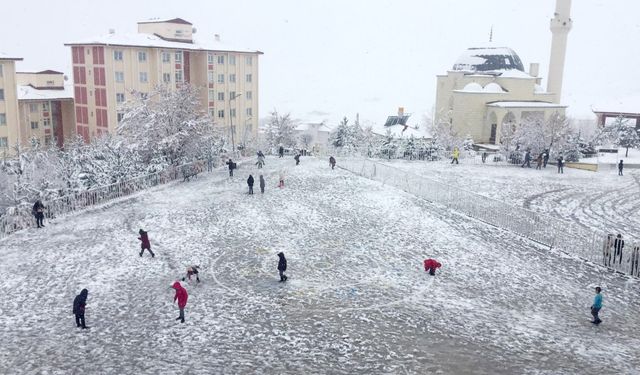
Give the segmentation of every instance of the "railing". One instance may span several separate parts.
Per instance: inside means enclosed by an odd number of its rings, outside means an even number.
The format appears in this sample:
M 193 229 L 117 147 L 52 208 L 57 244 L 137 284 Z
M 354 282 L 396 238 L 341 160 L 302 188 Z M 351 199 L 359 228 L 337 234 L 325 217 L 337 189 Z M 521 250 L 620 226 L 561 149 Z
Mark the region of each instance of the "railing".
M 607 234 L 603 232 L 584 228 L 575 223 L 507 204 L 501 201 L 458 188 L 454 188 L 449 184 L 416 175 L 370 159 L 352 158 L 340 159 L 339 166 L 355 174 L 390 185 L 432 202 L 457 211 L 494 226 L 511 231 L 519 235 L 541 244 L 558 249 L 568 254 L 635 276 L 640 276 L 638 269 L 640 265 L 640 241 L 627 235 L 625 239 L 624 247 L 613 239 L 608 239 Z M 621 248 L 622 261 L 614 262 L 613 258 L 617 248 Z
M 45 218 L 54 218 L 89 207 L 127 196 L 140 191 L 202 172 L 207 166 L 207 161 L 197 161 L 179 166 L 172 166 L 162 171 L 146 175 L 109 185 L 97 187 L 63 196 L 45 203 Z M 0 239 L 16 231 L 32 227 L 36 224 L 29 206 L 22 206 L 14 209 L 0 219 Z

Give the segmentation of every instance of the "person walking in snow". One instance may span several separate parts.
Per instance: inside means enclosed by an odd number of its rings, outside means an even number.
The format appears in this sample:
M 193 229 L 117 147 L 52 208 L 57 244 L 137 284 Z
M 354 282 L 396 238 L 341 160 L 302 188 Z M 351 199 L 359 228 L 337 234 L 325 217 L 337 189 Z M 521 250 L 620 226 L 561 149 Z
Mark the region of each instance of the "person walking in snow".
M 629 263 L 630 261 L 630 274 L 633 276 L 637 276 L 639 275 L 638 271 L 638 267 L 640 262 L 640 246 L 635 246 L 632 251 L 631 255 L 628 261 Z
M 279 146 L 278 154 L 279 152 L 279 158 L 282 158 L 284 154 L 284 148 L 281 144 L 281 146 Z
M 252 175 L 249 175 L 248 180 L 247 178 L 247 182 L 249 189 L 249 194 L 253 195 L 253 191 L 254 179 Z
M 525 166 L 525 165 L 529 168 L 531 168 L 530 162 L 531 160 L 531 155 L 530 150 L 527 150 L 524 157 L 524 161 L 522 165 L 521 166 L 523 169 Z
M 330 164 L 332 171 L 335 167 L 336 163 L 336 159 L 332 156 L 330 156 L 329 160 L 329 164 Z
M 544 154 L 540 153 L 537 158 L 536 161 L 536 170 L 541 170 L 542 165 L 543 161 L 543 155 Z
M 606 267 L 611 265 L 611 261 L 612 249 L 614 242 L 614 235 L 609 233 L 603 245 L 603 263 Z
M 296 153 L 296 156 L 295 154 L 294 158 L 296 162 L 296 166 L 299 165 L 300 161 L 300 153 Z
M 543 167 L 546 168 L 549 158 L 549 150 L 545 150 L 544 152 L 543 159 Z
M 278 265 L 278 269 L 280 278 L 280 282 L 284 282 L 289 278 L 283 273 L 286 271 L 287 267 L 287 262 L 285 256 L 283 252 L 280 252 L 277 254 L 279 258 Z
M 199 266 L 189 266 L 191 267 L 187 267 L 187 273 L 186 277 L 184 277 L 183 276 L 182 281 L 185 281 L 187 278 L 190 282 L 191 279 L 191 276 L 195 275 L 197 283 L 201 282 L 200 281 L 199 276 Z
M 183 324 L 185 321 L 184 310 L 187 302 L 188 296 L 186 289 L 182 287 L 178 281 L 175 281 L 172 287 L 175 291 L 174 302 L 175 303 L 177 299 L 179 310 L 179 316 L 174 320 L 180 320 Z
M 76 296 L 73 302 L 73 314 L 75 315 L 75 319 L 77 327 L 81 327 L 83 330 L 88 328 L 85 323 L 85 310 L 86 302 L 88 294 L 88 290 L 83 288 L 79 295 Z
M 455 161 L 456 164 L 459 164 L 459 160 L 458 162 L 460 151 L 459 153 L 459 149 L 456 147 L 454 147 L 452 154 L 452 159 L 451 163 L 452 165 Z
M 436 269 L 441 267 L 440 263 L 434 259 L 429 258 L 424 260 L 424 268 L 426 272 L 427 272 L 432 276 L 436 275 L 435 274 Z
M 149 239 L 148 236 L 148 232 L 147 232 L 140 228 L 139 233 L 140 237 L 137 238 L 141 241 L 141 252 L 139 253 L 140 257 L 142 257 L 145 249 L 148 250 L 152 257 L 155 257 L 155 254 L 152 252 Z
M 621 161 L 618 164 L 618 174 L 619 176 L 623 176 L 623 170 L 624 166 L 623 164 L 623 160 L 619 160 Z
M 593 304 L 591 307 L 591 313 L 594 319 L 593 319 L 592 323 L 597 325 L 601 323 L 603 321 L 598 317 L 599 312 L 602 307 L 603 298 L 601 293 L 601 289 L 600 287 L 596 287 L 595 289 L 596 295 L 595 295 Z
M 564 161 L 562 156 L 559 156 L 557 160 L 557 164 L 558 172 L 559 174 L 563 174 Z
M 261 193 L 262 194 L 264 194 L 265 188 L 265 184 L 266 186 L 265 180 L 262 174 L 261 176 L 260 174 L 259 178 L 259 182 Z
M 34 205 L 32 209 L 32 213 L 34 216 L 36 220 L 37 224 L 37 228 L 40 228 L 44 227 L 43 221 L 44 217 L 44 213 L 45 207 L 41 201 L 42 200 L 37 200 Z
M 260 151 L 259 150 L 257 154 L 258 156 L 258 160 L 256 163 L 256 164 L 258 167 L 258 169 L 260 169 L 264 166 L 265 162 L 265 158 L 264 154 Z
M 229 158 L 229 160 L 225 163 L 228 165 L 229 173 L 229 177 L 233 177 L 233 170 L 236 169 L 236 163 L 233 162 L 231 158 Z
M 613 245 L 614 249 L 613 259 L 615 264 L 616 257 L 620 257 L 619 258 L 618 264 L 619 262 L 621 265 L 622 259 L 622 255 L 623 249 L 625 245 L 625 241 L 622 238 L 621 234 L 618 234 L 616 239 L 615 240 Z
M 284 171 L 280 171 L 279 178 L 279 182 L 278 187 L 280 188 L 284 188 L 284 184 L 285 176 Z

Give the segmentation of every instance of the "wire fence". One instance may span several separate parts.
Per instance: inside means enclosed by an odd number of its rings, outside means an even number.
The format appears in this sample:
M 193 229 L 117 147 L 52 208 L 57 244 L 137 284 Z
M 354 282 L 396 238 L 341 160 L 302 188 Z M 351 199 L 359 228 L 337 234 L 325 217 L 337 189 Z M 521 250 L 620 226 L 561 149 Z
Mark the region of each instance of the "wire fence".
M 598 230 L 585 228 L 575 223 L 505 203 L 501 201 L 458 188 L 454 188 L 450 185 L 405 171 L 370 159 L 354 158 L 342 158 L 339 166 L 357 175 L 395 187 L 429 201 L 457 211 L 494 226 L 511 231 L 521 236 L 551 248 L 556 248 L 568 254 L 635 276 L 640 276 L 638 269 L 640 262 L 640 241 L 625 235 L 626 238 L 618 238 Z

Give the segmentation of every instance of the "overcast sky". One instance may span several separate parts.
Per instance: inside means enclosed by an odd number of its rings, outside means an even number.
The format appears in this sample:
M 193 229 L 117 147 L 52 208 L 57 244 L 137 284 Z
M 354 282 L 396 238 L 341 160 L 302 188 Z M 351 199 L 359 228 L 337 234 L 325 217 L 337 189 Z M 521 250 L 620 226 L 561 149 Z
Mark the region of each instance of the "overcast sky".
M 435 102 L 435 75 L 446 73 L 464 49 L 488 41 L 489 31 L 493 25 L 495 44 L 511 47 L 519 54 L 527 70 L 530 62 L 540 62 L 540 75 L 547 77 L 551 36 L 548 23 L 554 12 L 555 0 L 413 0 L 374 0 L 256 1 L 118 0 L 100 1 L 56 0 L 2 0 L 3 21 L 0 25 L 0 51 L 25 58 L 18 66 L 19 70 L 59 69 L 69 75 L 72 55 L 63 43 L 107 33 L 111 27 L 118 32 L 136 32 L 136 21 L 157 17 L 182 17 L 197 27 L 196 39 L 211 38 L 217 33 L 226 42 L 263 51 L 260 62 L 260 116 L 265 116 L 275 108 L 301 119 L 329 119 L 332 123 L 344 115 L 353 119 L 358 112 L 362 121 L 382 122 L 400 106 L 413 115 L 411 123 L 417 123 Z M 570 106 L 567 112 L 574 117 L 591 118 L 591 104 L 617 97 L 640 94 L 640 0 L 573 0 L 571 14 L 574 24 L 569 36 L 562 101 Z

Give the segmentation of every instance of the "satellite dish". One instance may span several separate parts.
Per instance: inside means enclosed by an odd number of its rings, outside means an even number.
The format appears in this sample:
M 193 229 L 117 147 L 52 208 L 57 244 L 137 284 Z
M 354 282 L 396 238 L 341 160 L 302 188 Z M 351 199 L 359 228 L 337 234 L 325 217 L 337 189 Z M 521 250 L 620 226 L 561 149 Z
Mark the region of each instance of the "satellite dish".
M 63 79 L 64 81 L 68 81 L 68 76 L 67 75 L 63 75 Z
M 197 28 L 195 27 L 192 28 L 192 32 L 193 34 L 197 33 Z

